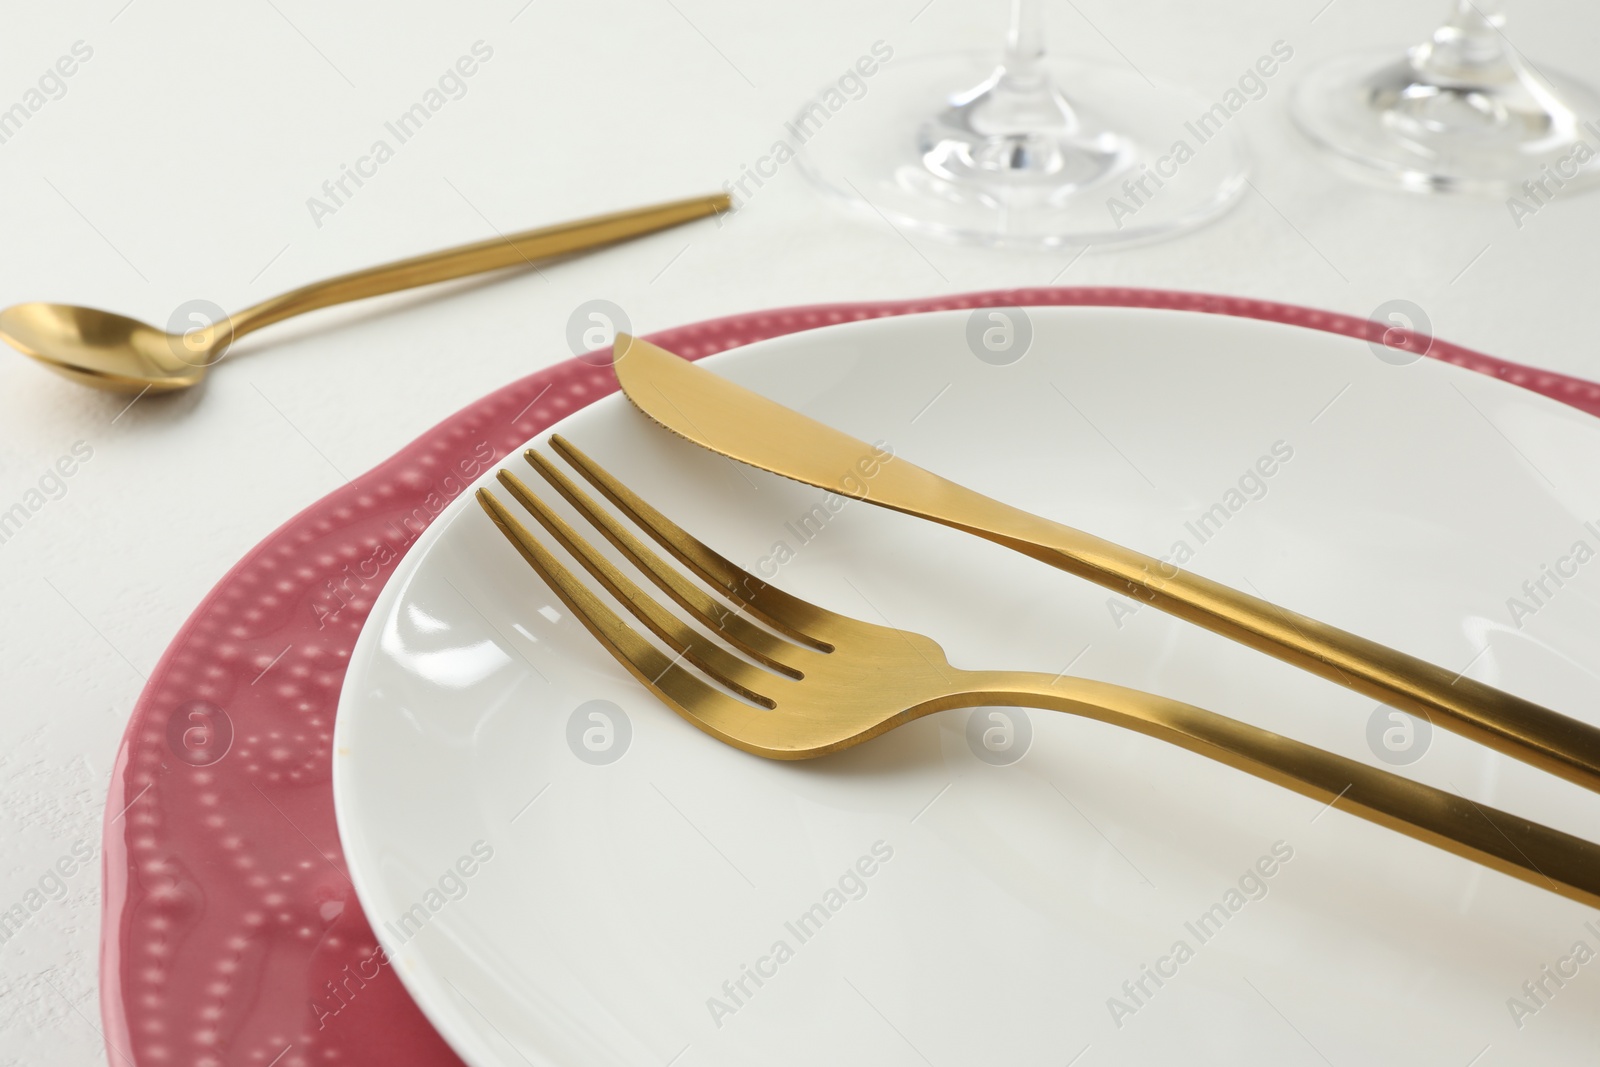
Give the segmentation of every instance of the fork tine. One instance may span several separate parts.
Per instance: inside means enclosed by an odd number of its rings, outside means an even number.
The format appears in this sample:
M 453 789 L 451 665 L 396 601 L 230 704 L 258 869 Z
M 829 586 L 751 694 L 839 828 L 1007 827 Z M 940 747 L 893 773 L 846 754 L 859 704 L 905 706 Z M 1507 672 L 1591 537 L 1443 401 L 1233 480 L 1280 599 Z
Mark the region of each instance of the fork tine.
M 714 597 L 692 583 L 684 573 L 651 550 L 609 510 L 601 506 L 545 456 L 530 448 L 524 455 L 528 462 L 575 508 L 654 583 L 694 617 L 737 648 L 778 671 L 795 678 L 803 677 L 803 671 L 791 662 L 820 650 L 798 645 L 750 622 L 744 615 L 742 605 L 736 608 L 727 601 Z
M 618 617 L 593 591 L 552 555 L 488 489 L 478 489 L 475 498 L 528 563 L 556 593 L 566 607 L 629 673 L 692 724 L 720 739 L 750 751 L 758 751 L 740 738 L 760 735 L 760 726 L 771 716 L 737 701 L 689 672 Z
M 615 477 L 558 433 L 549 439 L 550 446 L 567 460 L 584 478 L 672 556 L 707 583 L 766 624 L 794 640 L 823 652 L 833 651 L 832 645 L 809 634 L 826 628 L 831 623 L 842 621 L 843 617 L 792 596 L 751 575 L 705 545 L 619 482 Z
M 753 685 L 778 684 L 778 676 L 734 655 L 671 613 L 644 591 L 554 512 L 511 472 L 503 469 L 496 474 L 499 480 L 559 543 L 596 579 L 640 621 L 684 658 L 721 684 L 764 707 L 775 708 L 777 702 L 754 689 Z

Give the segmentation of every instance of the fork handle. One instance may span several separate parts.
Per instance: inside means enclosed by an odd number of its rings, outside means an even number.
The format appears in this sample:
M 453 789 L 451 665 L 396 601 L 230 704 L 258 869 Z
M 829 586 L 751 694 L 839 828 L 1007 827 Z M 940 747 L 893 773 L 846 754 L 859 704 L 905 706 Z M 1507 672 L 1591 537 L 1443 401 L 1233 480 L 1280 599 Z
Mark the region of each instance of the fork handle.
M 1122 727 L 1165 741 L 1501 872 L 1592 907 L 1600 906 L 1600 846 L 1560 831 L 1201 708 L 1145 692 L 1096 681 L 1064 677 L 998 672 L 975 675 L 973 689 L 952 706 L 988 706 L 1034 707 L 1064 712 Z
M 1154 607 L 1438 725 L 1595 792 L 1600 792 L 1600 729 L 1491 686 L 1115 544 L 945 482 L 960 507 L 941 507 L 937 521 L 971 532 Z M 957 519 L 980 507 L 981 524 Z

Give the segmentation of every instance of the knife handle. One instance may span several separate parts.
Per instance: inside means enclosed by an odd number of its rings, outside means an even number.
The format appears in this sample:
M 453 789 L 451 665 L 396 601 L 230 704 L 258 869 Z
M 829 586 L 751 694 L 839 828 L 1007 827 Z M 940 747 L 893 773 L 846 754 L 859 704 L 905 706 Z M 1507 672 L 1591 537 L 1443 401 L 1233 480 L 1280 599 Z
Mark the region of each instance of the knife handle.
M 948 516 L 984 517 L 982 526 L 948 517 L 937 520 L 989 539 L 1395 707 L 1596 792 L 1600 792 L 1600 729 L 1483 683 L 1097 537 L 972 493 L 964 507 L 940 509 Z

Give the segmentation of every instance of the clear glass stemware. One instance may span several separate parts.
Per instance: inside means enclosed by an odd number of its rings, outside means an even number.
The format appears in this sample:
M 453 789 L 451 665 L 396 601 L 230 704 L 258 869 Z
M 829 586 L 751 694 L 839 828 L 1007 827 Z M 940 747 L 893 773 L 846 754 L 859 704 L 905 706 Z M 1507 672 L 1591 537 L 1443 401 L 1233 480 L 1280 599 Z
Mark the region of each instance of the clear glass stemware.
M 821 188 L 850 204 L 902 227 L 967 242 L 1028 246 L 1095 245 L 1155 238 L 1187 230 L 1213 217 L 1230 204 L 1244 185 L 1244 154 L 1234 129 L 1219 128 L 1202 142 L 1185 128 L 1214 105 L 1190 94 L 1152 81 L 1136 69 L 1052 58 L 1044 50 L 1043 0 L 1011 0 L 1011 22 L 1001 62 L 967 54 L 886 61 L 860 99 L 805 144 L 801 166 Z
M 1600 177 L 1600 98 L 1585 83 L 1532 64 L 1514 48 L 1504 33 L 1503 7 L 1497 0 L 1454 0 L 1449 16 L 1428 40 L 1399 55 L 1391 49 L 1359 52 L 1334 59 L 1313 70 L 1296 86 L 1290 109 L 1298 128 L 1322 147 L 1402 185 L 1420 190 L 1526 194 L 1529 182 L 1553 196 L 1555 190 L 1593 186 Z

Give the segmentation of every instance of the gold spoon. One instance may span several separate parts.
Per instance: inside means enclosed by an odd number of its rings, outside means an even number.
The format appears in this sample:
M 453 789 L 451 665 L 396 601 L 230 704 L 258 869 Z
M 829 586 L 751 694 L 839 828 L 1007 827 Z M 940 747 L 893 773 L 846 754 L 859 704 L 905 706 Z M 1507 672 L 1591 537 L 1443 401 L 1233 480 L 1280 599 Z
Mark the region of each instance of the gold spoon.
M 603 215 L 496 238 L 397 261 L 311 284 L 269 299 L 205 327 L 174 335 L 131 318 L 91 308 L 40 302 L 21 304 L 0 311 L 0 339 L 60 374 L 95 388 L 119 393 L 172 392 L 196 385 L 236 339 L 263 327 L 303 313 L 343 303 L 496 270 L 532 264 L 537 259 L 596 248 L 728 210 L 732 201 L 722 193 Z

